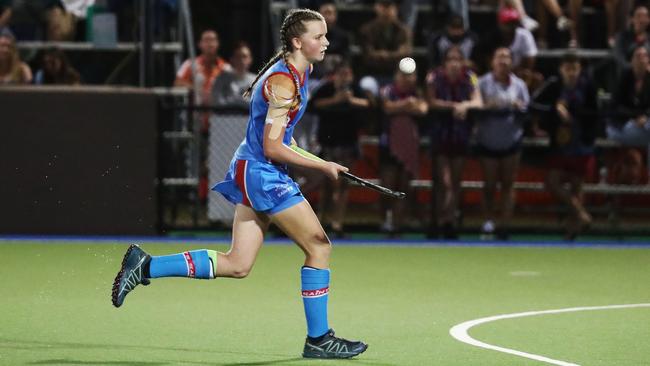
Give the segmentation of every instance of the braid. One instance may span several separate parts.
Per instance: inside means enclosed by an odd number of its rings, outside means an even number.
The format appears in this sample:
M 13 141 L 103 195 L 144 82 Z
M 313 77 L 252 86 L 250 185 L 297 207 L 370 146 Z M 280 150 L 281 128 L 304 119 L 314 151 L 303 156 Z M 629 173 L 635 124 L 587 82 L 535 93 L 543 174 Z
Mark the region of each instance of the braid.
M 253 88 L 262 75 L 276 62 L 281 59 L 289 66 L 288 55 L 292 52 L 293 47 L 291 42 L 293 38 L 298 37 L 307 31 L 306 27 L 303 22 L 315 20 L 325 21 L 320 13 L 307 9 L 292 9 L 286 15 L 280 29 L 280 37 L 282 45 L 281 50 L 272 57 L 261 69 L 252 83 L 243 95 L 250 96 Z M 295 74 L 292 68 L 288 67 L 290 74 L 292 75 L 296 88 L 295 95 L 300 103 L 301 98 L 299 91 L 300 87 L 299 80 L 299 76 Z
M 299 76 L 295 74 L 295 73 L 292 67 L 289 67 L 289 62 L 287 57 L 288 53 L 284 53 L 283 55 L 283 59 L 286 64 L 294 82 L 296 88 L 294 96 L 295 97 L 297 98 L 298 104 L 301 102 L 301 96 L 299 92 L 300 88 L 299 80 Z

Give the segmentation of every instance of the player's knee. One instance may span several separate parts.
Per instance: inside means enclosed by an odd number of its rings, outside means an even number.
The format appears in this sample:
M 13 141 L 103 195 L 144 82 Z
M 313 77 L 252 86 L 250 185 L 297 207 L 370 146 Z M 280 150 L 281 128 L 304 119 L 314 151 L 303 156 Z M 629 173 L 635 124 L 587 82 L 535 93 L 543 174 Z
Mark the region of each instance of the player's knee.
M 308 255 L 319 258 L 325 259 L 329 258 L 331 250 L 331 243 L 325 233 L 321 231 L 310 236 L 310 242 L 308 246 Z
M 242 279 L 247 277 L 252 269 L 251 266 L 244 264 L 238 264 L 233 267 L 232 272 L 232 277 L 238 279 Z

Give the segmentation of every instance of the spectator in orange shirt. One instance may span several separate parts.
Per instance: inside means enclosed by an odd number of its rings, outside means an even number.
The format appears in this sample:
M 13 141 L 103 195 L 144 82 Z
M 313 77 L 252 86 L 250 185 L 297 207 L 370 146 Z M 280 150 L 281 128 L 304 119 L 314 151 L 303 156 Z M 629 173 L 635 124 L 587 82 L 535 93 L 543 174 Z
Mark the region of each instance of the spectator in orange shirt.
M 201 104 L 209 104 L 211 100 L 211 92 L 214 82 L 224 69 L 229 69 L 230 65 L 217 55 L 219 48 L 219 37 L 216 31 L 209 29 L 202 32 L 198 46 L 201 53 L 196 59 L 196 68 L 198 81 L 201 86 L 200 95 L 200 100 Z M 179 86 L 193 87 L 191 60 L 187 59 L 181 66 L 177 73 L 174 85 Z

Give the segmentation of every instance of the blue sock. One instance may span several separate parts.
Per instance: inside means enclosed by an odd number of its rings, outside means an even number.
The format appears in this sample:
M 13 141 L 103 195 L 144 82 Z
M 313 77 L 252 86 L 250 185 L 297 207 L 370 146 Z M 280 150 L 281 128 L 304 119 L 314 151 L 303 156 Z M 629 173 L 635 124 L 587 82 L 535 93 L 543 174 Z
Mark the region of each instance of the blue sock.
M 329 328 L 327 316 L 327 310 L 329 287 L 330 273 L 330 269 L 320 269 L 304 266 L 301 270 L 301 280 L 302 294 L 309 337 L 316 338 L 321 336 L 328 332 Z
M 203 249 L 201 250 L 189 251 L 177 254 L 162 256 L 152 256 L 149 265 L 149 278 L 172 277 L 186 277 L 204 279 L 210 279 L 214 278 L 216 273 L 217 255 L 216 251 Z

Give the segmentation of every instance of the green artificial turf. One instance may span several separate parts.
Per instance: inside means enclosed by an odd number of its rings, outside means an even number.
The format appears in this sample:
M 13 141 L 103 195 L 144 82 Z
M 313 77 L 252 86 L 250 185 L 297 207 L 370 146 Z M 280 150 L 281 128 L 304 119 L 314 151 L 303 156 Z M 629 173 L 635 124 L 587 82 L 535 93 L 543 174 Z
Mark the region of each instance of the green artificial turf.
M 127 243 L 61 242 L 7 242 L 0 242 L 0 365 L 311 365 L 315 364 L 398 365 L 540 365 L 544 363 L 467 345 L 452 338 L 448 330 L 458 323 L 492 315 L 583 306 L 650 303 L 650 249 L 490 247 L 436 247 L 342 246 L 333 249 L 329 323 L 342 337 L 365 340 L 371 347 L 357 359 L 345 361 L 318 361 L 301 359 L 305 328 L 300 289 L 299 270 L 303 260 L 302 252 L 292 245 L 268 245 L 263 248 L 251 275 L 246 279 L 191 280 L 178 278 L 153 280 L 150 287 L 138 287 L 118 310 L 110 304 L 110 288 Z M 472 337 L 488 343 L 582 365 L 650 365 L 650 308 L 639 308 L 569 313 L 503 320 L 477 326 L 469 331 Z M 204 247 L 226 250 L 227 246 L 195 242 L 190 244 L 146 243 L 141 246 L 154 256 Z

